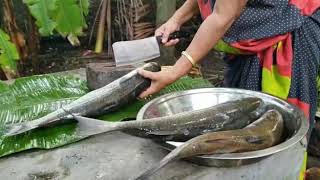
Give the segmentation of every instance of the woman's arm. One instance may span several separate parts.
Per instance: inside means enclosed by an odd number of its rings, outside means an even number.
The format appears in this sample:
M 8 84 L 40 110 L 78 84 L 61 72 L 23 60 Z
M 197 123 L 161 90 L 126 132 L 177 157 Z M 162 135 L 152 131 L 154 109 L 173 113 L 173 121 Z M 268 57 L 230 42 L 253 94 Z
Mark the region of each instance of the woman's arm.
M 221 0 L 217 0 L 212 14 L 206 18 L 206 19 L 201 25 L 192 41 L 186 50 L 193 58 L 197 62 L 209 53 L 209 51 L 213 49 L 214 45 L 219 41 L 231 26 L 235 20 L 239 17 L 247 2 L 247 0 L 227 0 L 229 1 Z M 179 78 L 188 73 L 192 67 L 192 65 L 183 55 L 177 62 L 174 67 L 175 71 L 177 72 L 175 78 Z
M 239 17 L 247 2 L 247 0 L 217 0 L 215 4 L 214 10 L 212 14 L 206 18 L 206 19 L 201 25 L 192 41 L 186 51 L 191 55 L 196 63 L 205 56 L 223 36 L 227 31 L 236 19 Z M 143 76 L 152 80 L 151 86 L 144 92 L 139 96 L 142 98 L 155 93 L 188 73 L 191 69 L 192 65 L 189 61 L 185 56 L 181 56 L 175 64 L 170 70 L 153 73 L 151 72 L 141 70 L 140 73 Z
M 197 1 L 198 0 L 186 0 L 186 1 L 175 13 L 171 18 L 172 19 L 174 19 L 177 23 L 181 25 L 183 24 L 192 18 L 195 14 L 199 12 Z
M 155 35 L 158 36 L 162 36 L 162 43 L 166 46 L 171 46 L 177 44 L 179 40 L 178 39 L 170 40 L 168 43 L 168 38 L 170 34 L 180 29 L 181 26 L 186 22 L 192 18 L 195 14 L 199 12 L 198 6 L 197 4 L 197 0 L 187 0 L 174 14 L 166 23 L 161 26 L 155 31 Z

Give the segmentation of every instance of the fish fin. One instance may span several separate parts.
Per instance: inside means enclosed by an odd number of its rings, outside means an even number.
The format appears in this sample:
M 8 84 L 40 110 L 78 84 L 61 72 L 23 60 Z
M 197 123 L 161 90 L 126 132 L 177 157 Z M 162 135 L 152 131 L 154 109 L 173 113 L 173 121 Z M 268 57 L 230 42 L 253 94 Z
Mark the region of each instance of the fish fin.
M 171 161 L 175 159 L 175 157 L 171 156 L 171 153 L 170 153 L 158 163 L 152 166 L 146 171 L 142 173 L 142 174 L 135 178 L 135 180 L 145 180 L 152 179 L 149 177 L 161 168 L 167 164 Z
M 116 124 L 118 123 L 114 122 L 108 122 L 96 119 L 79 116 L 73 115 L 74 119 L 78 121 L 77 127 L 76 131 L 78 135 L 83 136 L 88 136 L 95 135 L 99 134 L 113 131 L 118 130 Z
M 145 134 L 153 135 L 164 136 L 169 135 L 173 135 L 177 134 L 177 131 L 151 131 L 153 132 L 148 132 Z
M 219 139 L 213 139 L 207 140 L 204 142 L 209 144 L 212 143 L 219 143 L 220 144 L 221 143 L 222 144 L 226 142 L 226 139 L 221 138 Z
M 78 123 L 77 130 L 78 135 L 83 136 L 88 136 L 98 134 L 102 132 L 98 131 L 101 127 L 105 126 L 107 122 L 101 120 L 85 117 L 76 115 L 73 113 L 67 110 L 62 107 L 63 110 L 74 118 Z
M 9 125 L 6 125 L 3 129 L 3 136 L 7 137 L 12 136 L 18 135 L 24 133 L 33 129 L 35 129 L 39 127 L 31 124 L 30 125 L 31 120 L 30 122 L 21 123 Z
M 105 113 L 114 111 L 115 109 L 116 111 L 119 106 L 119 104 L 117 103 L 111 103 L 109 104 L 101 110 L 101 112 Z
M 265 142 L 264 139 L 260 138 L 262 137 L 253 136 L 249 136 L 245 138 L 245 141 L 251 144 L 258 144 L 256 145 L 260 144 L 263 144 Z
M 144 180 L 151 179 L 150 176 L 167 164 L 172 161 L 177 160 L 181 158 L 182 158 L 182 156 L 180 157 L 181 150 L 182 152 L 186 146 L 187 147 L 190 144 L 186 143 L 185 143 L 180 146 L 176 148 L 164 157 L 161 161 L 156 164 L 152 165 L 151 168 L 150 168 L 141 174 L 137 177 L 136 176 L 135 180 Z

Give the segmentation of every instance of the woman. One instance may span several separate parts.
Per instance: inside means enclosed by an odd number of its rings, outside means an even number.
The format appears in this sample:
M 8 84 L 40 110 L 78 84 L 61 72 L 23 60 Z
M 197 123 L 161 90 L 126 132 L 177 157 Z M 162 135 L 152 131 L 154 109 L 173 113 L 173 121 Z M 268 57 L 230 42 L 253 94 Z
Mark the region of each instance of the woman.
M 155 93 L 188 73 L 192 67 L 197 63 L 214 47 L 218 49 L 233 55 L 226 58 L 227 68 L 224 85 L 228 87 L 242 88 L 257 91 L 261 91 L 285 99 L 302 109 L 306 116 L 309 118 L 311 127 L 314 125 L 317 99 L 316 79 L 320 57 L 320 0 L 199 0 L 186 0 L 183 6 L 164 24 L 160 28 L 156 30 L 155 35 L 162 35 L 164 45 L 171 46 L 179 43 L 178 39 L 168 41 L 169 34 L 179 29 L 181 25 L 187 21 L 194 15 L 200 11 L 203 21 L 194 38 L 189 46 L 171 69 L 155 73 L 141 70 L 140 74 L 152 80 L 151 86 L 139 96 L 143 98 Z

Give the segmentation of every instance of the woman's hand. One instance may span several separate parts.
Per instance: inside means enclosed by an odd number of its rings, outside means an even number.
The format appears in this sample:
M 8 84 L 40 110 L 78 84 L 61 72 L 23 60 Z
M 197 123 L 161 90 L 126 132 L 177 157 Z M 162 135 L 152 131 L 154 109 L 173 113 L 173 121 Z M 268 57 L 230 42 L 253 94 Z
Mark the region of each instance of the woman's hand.
M 199 13 L 199 10 L 197 0 L 186 0 L 184 4 L 180 7 L 168 21 L 157 29 L 155 32 L 155 36 L 162 36 L 162 43 L 166 46 L 172 46 L 178 43 L 179 39 L 168 40 L 169 35 L 174 32 L 179 30 L 182 24 L 183 24 L 192 18 L 195 14 Z
M 151 83 L 150 87 L 140 94 L 139 98 L 144 98 L 157 92 L 158 92 L 165 87 L 174 82 L 188 73 L 192 68 L 192 64 L 183 56 L 181 56 L 174 66 L 164 69 L 159 72 L 152 72 L 141 69 L 138 70 L 138 73 L 142 76 L 146 78 L 151 79 Z
M 159 72 L 152 72 L 141 69 L 138 70 L 139 74 L 146 78 L 151 79 L 151 83 L 150 87 L 140 94 L 139 98 L 144 98 L 149 96 L 158 92 L 165 87 L 170 84 L 177 80 L 178 77 L 177 77 L 171 68 L 169 69 L 162 70 Z
M 175 39 L 167 40 L 169 39 L 169 35 L 174 32 L 179 30 L 181 25 L 178 22 L 178 21 L 173 18 L 171 18 L 164 24 L 159 27 L 155 32 L 155 36 L 162 36 L 162 42 L 164 45 L 165 46 L 172 46 L 178 43 L 179 41 L 179 39 Z

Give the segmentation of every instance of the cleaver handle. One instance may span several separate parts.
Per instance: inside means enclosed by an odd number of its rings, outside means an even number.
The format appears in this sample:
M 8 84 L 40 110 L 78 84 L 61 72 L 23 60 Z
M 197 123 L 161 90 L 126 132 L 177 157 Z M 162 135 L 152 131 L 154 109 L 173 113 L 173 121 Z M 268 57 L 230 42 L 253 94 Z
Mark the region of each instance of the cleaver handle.
M 169 39 L 167 40 L 170 40 L 178 38 L 185 38 L 190 37 L 191 34 L 189 32 L 185 31 L 177 31 L 173 33 L 172 32 L 169 36 Z M 156 38 L 159 44 L 162 44 L 162 36 L 156 36 Z

